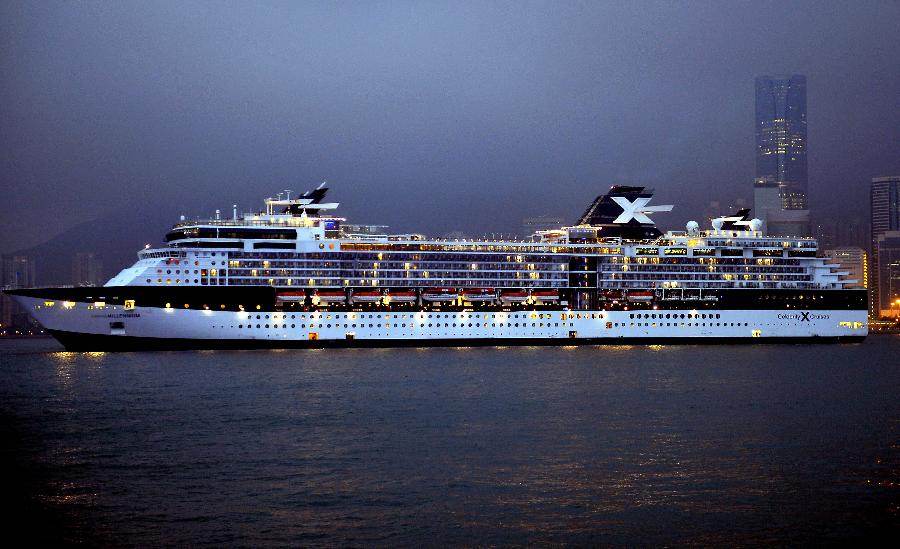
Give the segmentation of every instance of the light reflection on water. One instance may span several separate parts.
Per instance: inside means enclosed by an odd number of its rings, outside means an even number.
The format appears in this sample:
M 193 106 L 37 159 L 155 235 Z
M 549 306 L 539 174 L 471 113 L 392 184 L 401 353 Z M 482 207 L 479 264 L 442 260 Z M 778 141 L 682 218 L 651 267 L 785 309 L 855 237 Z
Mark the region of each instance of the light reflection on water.
M 91 354 L 3 349 L 2 410 L 36 441 L 18 450 L 46 469 L 38 481 L 40 501 L 69 518 L 73 541 L 99 539 L 112 544 L 269 545 L 713 544 L 717 545 L 843 541 L 898 522 L 900 470 L 900 379 L 892 340 L 873 338 L 863 346 L 660 346 L 452 348 L 234 352 Z

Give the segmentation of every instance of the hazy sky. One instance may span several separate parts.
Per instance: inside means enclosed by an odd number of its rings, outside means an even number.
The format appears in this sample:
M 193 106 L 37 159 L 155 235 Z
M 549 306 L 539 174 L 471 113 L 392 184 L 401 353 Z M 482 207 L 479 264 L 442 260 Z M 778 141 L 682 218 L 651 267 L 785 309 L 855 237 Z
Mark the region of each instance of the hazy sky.
M 674 226 L 701 215 L 708 201 L 750 197 L 754 173 L 753 80 L 759 74 L 800 73 L 808 77 L 810 193 L 814 215 L 864 214 L 870 177 L 900 172 L 900 2 L 315 2 L 4 2 L 0 3 L 0 187 L 5 202 L 0 229 L 0 252 L 38 243 L 75 224 L 126 209 L 135 210 L 135 224 L 110 230 L 135 232 L 141 241 L 158 242 L 167 226 L 142 220 L 204 215 L 237 203 L 243 211 L 260 207 L 262 198 L 287 188 L 301 191 L 327 179 L 350 221 L 388 224 L 398 231 L 416 230 L 435 235 L 457 230 L 475 233 L 517 230 L 523 217 L 546 213 L 575 219 L 595 196 L 614 183 L 654 186 L 658 203 L 676 203 L 675 211 L 663 220 Z

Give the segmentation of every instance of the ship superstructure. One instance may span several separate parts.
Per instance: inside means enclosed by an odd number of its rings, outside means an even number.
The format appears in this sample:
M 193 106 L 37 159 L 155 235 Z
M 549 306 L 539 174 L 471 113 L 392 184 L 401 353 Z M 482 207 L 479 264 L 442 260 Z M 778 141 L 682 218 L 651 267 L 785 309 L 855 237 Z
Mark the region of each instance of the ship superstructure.
M 523 241 L 431 239 L 418 234 L 392 235 L 359 230 L 334 214 L 339 204 L 323 202 L 329 189 L 323 185 L 299 197 L 266 198 L 264 211 L 229 218 L 179 222 L 167 233 L 164 246 L 140 251 L 138 261 L 100 288 L 50 288 L 11 291 L 67 348 L 270 347 L 349 345 L 427 345 L 587 343 L 638 341 L 750 341 L 816 338 L 820 340 L 857 340 L 867 335 L 865 290 L 847 290 L 847 274 L 817 255 L 815 239 L 765 237 L 759 220 L 749 218 L 749 210 L 713 220 L 707 231 L 690 221 L 684 231 L 659 232 L 649 215 L 673 207 L 649 205 L 653 192 L 642 187 L 615 186 L 592 203 L 574 226 L 540 232 Z

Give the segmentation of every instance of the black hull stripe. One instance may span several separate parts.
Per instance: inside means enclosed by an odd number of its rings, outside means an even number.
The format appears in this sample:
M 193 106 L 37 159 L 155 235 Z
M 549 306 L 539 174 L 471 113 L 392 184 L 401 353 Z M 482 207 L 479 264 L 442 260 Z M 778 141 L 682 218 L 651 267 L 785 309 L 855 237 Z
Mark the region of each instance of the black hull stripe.
M 644 345 L 775 344 L 859 343 L 864 340 L 866 336 L 737 338 L 731 337 L 693 337 L 599 338 L 528 338 L 414 339 L 293 340 L 273 339 L 199 339 L 153 338 L 87 334 L 72 332 L 48 330 L 68 351 L 114 351 L 118 352 L 139 351 L 196 350 L 308 349 L 335 348 L 450 347 L 558 346 L 581 345 Z
M 205 304 L 215 311 L 238 311 L 242 305 L 247 312 L 304 312 L 303 304 L 280 306 L 276 305 L 276 288 L 268 286 L 185 286 L 181 287 L 121 286 L 117 287 L 41 288 L 6 290 L 8 294 L 51 300 L 91 303 L 100 299 L 109 305 L 123 305 L 126 299 L 135 300 L 136 306 L 162 308 L 168 305 L 175 308 L 203 309 Z M 620 302 L 616 304 L 599 300 L 576 308 L 571 301 L 576 292 L 585 291 L 593 295 L 606 290 L 594 288 L 580 290 L 576 288 L 561 289 L 545 288 L 560 291 L 562 299 L 569 299 L 573 311 L 584 310 L 596 311 L 605 307 L 611 310 L 623 310 L 627 306 L 630 310 L 647 309 L 654 305 L 663 310 L 787 310 L 845 310 L 866 311 L 868 304 L 867 290 L 863 289 L 817 290 L 799 290 L 721 289 L 704 291 L 719 298 L 715 301 L 681 300 L 676 301 L 660 300 L 649 302 Z M 413 304 L 396 307 L 366 308 L 364 312 L 421 311 Z M 510 306 L 518 310 L 555 310 L 561 308 L 559 304 L 538 306 Z M 330 308 L 331 312 L 365 308 L 357 305 L 353 307 L 335 306 Z M 499 310 L 500 306 L 476 306 L 471 308 L 487 312 Z M 451 312 L 460 308 L 445 305 L 443 312 Z M 344 291 L 340 288 L 328 288 L 329 291 Z M 357 288 L 370 292 L 373 288 Z

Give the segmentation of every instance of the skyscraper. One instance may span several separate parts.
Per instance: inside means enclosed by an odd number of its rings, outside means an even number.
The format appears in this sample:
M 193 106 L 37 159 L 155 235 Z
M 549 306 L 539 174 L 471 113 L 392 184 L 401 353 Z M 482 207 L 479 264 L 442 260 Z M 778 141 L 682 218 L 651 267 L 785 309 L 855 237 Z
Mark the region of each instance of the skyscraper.
M 0 256 L 0 288 L 14 288 L 31 287 L 36 285 L 35 266 L 34 260 L 29 257 L 21 255 Z M 20 308 L 9 296 L 3 293 L 0 297 L 0 330 L 8 330 L 12 328 L 27 328 L 28 320 L 27 313 Z
M 771 178 L 781 187 L 784 210 L 807 209 L 808 184 L 807 165 L 807 125 L 806 78 L 802 75 L 786 76 L 761 76 L 756 78 L 756 178 Z
M 76 252 L 73 257 L 72 272 L 72 283 L 77 286 L 102 286 L 103 282 L 103 268 L 102 261 L 92 253 L 88 252 Z
M 879 285 L 876 317 L 900 317 L 900 231 L 886 231 L 878 236 L 875 244 L 878 257 L 877 269 L 876 269 Z
M 879 237 L 887 232 L 900 230 L 900 176 L 873 177 L 870 191 L 871 225 L 871 242 L 872 264 L 877 267 L 882 264 L 879 261 L 879 250 L 878 241 Z M 870 294 L 870 312 L 877 317 L 883 308 L 883 304 L 880 294 L 886 292 L 886 283 L 879 268 L 874 268 L 872 272 L 872 282 Z

